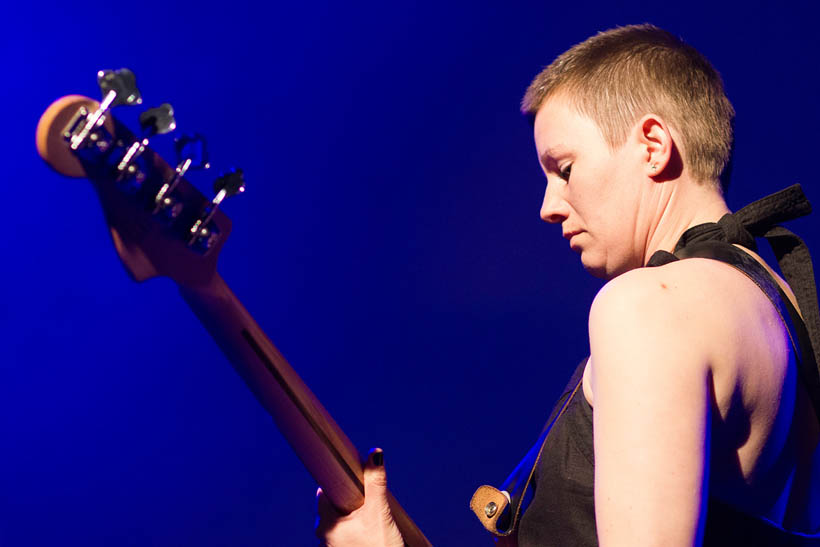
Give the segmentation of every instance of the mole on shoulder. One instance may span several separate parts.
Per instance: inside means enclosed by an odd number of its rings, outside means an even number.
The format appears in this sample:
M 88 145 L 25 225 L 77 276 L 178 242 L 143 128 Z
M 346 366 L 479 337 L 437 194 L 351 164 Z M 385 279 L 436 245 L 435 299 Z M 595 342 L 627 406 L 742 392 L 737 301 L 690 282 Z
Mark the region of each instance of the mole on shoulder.
M 661 286 L 663 289 L 667 289 L 668 288 L 666 284 L 662 282 L 661 281 Z

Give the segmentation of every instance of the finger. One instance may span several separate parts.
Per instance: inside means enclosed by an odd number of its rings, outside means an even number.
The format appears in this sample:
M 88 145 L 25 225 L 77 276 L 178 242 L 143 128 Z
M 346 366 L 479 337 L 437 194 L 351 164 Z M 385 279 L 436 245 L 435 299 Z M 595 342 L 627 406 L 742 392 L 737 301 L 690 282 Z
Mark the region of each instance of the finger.
M 314 530 L 316 537 L 323 541 L 319 542 L 324 545 L 324 540 L 328 532 L 335 524 L 340 515 L 333 505 L 330 502 L 327 497 L 323 492 L 321 488 L 318 488 L 316 494 L 317 507 L 316 512 L 316 519 L 314 525 Z
M 364 479 L 364 491 L 366 500 L 373 498 L 386 499 L 387 482 L 386 473 L 384 465 L 384 452 L 379 448 L 375 448 L 370 451 L 363 471 Z
M 335 508 L 326 495 L 322 491 L 321 487 L 318 487 L 316 493 L 316 510 L 319 517 L 326 517 L 337 518 L 343 515 Z

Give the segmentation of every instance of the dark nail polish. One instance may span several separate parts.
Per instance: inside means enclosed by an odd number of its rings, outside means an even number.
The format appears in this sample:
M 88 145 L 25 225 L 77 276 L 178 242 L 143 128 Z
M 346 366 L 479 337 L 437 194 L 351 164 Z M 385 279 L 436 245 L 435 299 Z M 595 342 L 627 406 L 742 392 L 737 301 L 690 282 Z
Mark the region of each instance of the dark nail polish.
M 372 461 L 375 466 L 382 466 L 384 461 L 383 452 L 375 452 L 372 457 Z

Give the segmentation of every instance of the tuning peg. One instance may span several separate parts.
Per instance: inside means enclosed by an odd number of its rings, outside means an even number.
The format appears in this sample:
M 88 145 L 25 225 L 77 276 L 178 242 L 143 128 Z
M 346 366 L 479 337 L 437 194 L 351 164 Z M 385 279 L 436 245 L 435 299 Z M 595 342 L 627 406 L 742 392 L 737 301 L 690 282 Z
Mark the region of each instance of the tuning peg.
M 134 73 L 125 67 L 118 70 L 99 70 L 97 76 L 97 82 L 101 90 L 104 100 L 108 100 L 107 108 L 125 104 L 128 105 L 141 104 L 142 100 L 141 95 L 136 85 L 136 79 Z
M 141 183 L 144 176 L 139 171 L 135 163 L 136 159 L 143 153 L 149 143 L 149 137 L 159 134 L 167 133 L 175 129 L 176 125 L 173 115 L 173 109 L 170 104 L 166 103 L 147 110 L 138 117 L 143 133 L 144 138 L 131 144 L 117 166 L 119 174 L 118 181 L 127 176 L 135 176 L 137 184 Z
M 92 114 L 86 118 L 86 122 L 78 130 L 74 129 L 66 136 L 70 139 L 70 149 L 76 150 L 83 145 L 93 129 L 103 124 L 105 120 L 105 114 L 110 108 L 123 104 L 129 105 L 141 104 L 142 100 L 140 93 L 136 86 L 136 81 L 134 73 L 125 68 L 118 70 L 102 70 L 97 73 L 97 81 L 103 95 L 103 99 L 98 109 Z
M 141 114 L 139 118 L 142 129 L 143 139 L 131 143 L 117 166 L 119 173 L 117 181 L 129 176 L 134 176 L 137 184 L 140 184 L 145 176 L 140 172 L 135 163 L 137 159 L 145 150 L 148 145 L 148 137 L 173 131 L 177 125 L 174 119 L 174 109 L 170 104 L 164 103 L 158 106 L 147 110 Z
M 180 211 L 174 207 L 174 200 L 170 195 L 188 170 L 209 169 L 206 138 L 197 132 L 194 136 L 185 135 L 175 140 L 175 145 L 178 161 L 173 178 L 162 186 L 156 196 L 154 213 L 170 207 L 171 216 L 175 217 Z
M 166 102 L 161 105 L 147 110 L 140 114 L 139 118 L 139 122 L 143 131 L 146 136 L 151 136 L 168 133 L 174 130 L 176 126 L 173 109 L 171 105 Z
M 230 170 L 224 173 L 214 181 L 214 192 L 218 193 L 214 200 L 214 204 L 219 205 L 224 198 L 236 195 L 245 191 L 245 184 L 242 169 L 231 168 Z
M 210 167 L 207 149 L 207 141 L 203 135 L 197 133 L 193 135 L 185 135 L 175 140 L 175 149 L 177 154 L 178 164 L 188 163 L 187 169 L 206 169 Z
M 214 183 L 214 191 L 218 193 L 213 199 L 206 212 L 190 229 L 191 238 L 188 245 L 193 245 L 199 242 L 207 249 L 212 243 L 214 237 L 209 228 L 209 224 L 221 203 L 225 198 L 241 193 L 245 191 L 245 183 L 242 169 L 236 169 L 232 168 L 216 179 Z
M 119 173 L 118 181 L 127 176 L 135 176 L 137 184 L 141 183 L 144 177 L 135 164 L 136 159 L 144 152 L 149 143 L 149 137 L 159 134 L 167 133 L 175 129 L 176 125 L 173 115 L 173 109 L 170 104 L 166 103 L 148 110 L 139 115 L 139 121 L 143 131 L 144 138 L 131 144 L 117 166 Z

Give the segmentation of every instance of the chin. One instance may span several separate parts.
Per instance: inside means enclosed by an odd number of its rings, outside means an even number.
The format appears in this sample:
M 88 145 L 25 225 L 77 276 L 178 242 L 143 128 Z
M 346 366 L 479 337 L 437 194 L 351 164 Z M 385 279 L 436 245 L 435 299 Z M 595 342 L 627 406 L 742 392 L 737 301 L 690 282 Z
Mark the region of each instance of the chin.
M 607 280 L 611 279 L 615 276 L 607 272 L 605 268 L 598 268 L 588 267 L 584 265 L 585 270 L 589 273 L 594 277 L 601 279 Z
M 608 281 L 636 267 L 626 264 L 616 264 L 618 265 L 608 264 L 602 260 L 594 260 L 587 257 L 587 260 L 582 254 L 581 259 L 584 269 L 594 277 Z
M 587 272 L 593 276 L 597 278 L 604 279 L 609 279 L 611 278 L 608 274 L 607 270 L 604 264 L 599 262 L 595 262 L 584 259 L 583 254 L 581 258 L 582 265 Z

